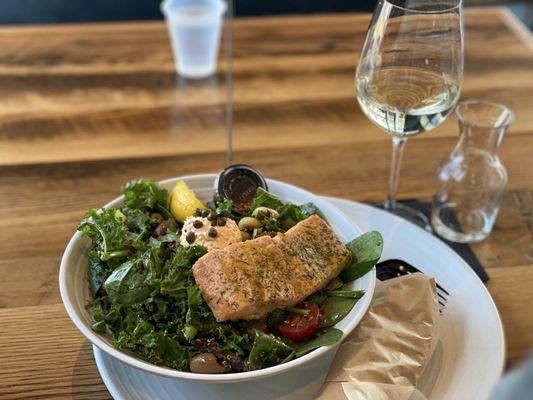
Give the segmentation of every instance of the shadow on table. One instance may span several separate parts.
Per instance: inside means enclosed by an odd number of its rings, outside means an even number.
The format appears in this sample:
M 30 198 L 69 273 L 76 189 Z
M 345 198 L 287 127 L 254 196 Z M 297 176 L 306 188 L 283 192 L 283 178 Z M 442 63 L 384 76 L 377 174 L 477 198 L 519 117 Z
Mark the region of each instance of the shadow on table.
M 100 376 L 94 360 L 92 345 L 89 341 L 84 341 L 79 351 L 78 356 L 72 370 L 71 395 L 73 400 L 102 399 L 113 399 L 107 390 Z

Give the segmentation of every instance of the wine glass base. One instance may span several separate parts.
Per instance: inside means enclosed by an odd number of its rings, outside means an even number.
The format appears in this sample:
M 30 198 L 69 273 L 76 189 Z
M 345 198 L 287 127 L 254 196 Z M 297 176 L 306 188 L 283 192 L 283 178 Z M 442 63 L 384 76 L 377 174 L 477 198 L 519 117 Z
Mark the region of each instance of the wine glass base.
M 433 234 L 433 230 L 429 219 L 423 213 L 416 209 L 405 205 L 400 203 L 396 203 L 393 209 L 389 208 L 387 203 L 385 203 L 384 207 L 386 211 L 390 212 L 398 216 L 411 222 L 428 232 Z

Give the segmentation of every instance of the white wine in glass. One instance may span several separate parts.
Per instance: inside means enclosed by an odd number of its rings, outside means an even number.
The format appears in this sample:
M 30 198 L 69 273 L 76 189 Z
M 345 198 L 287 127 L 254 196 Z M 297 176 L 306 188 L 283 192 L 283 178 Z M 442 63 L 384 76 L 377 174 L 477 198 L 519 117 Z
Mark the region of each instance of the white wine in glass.
M 372 18 L 356 73 L 356 90 L 358 102 L 366 116 L 379 127 L 391 135 L 393 140 L 393 152 L 387 200 L 384 205 L 386 209 L 430 230 L 429 221 L 423 214 L 404 205 L 397 204 L 394 197 L 398 183 L 402 152 L 407 138 L 432 129 L 442 123 L 453 110 L 458 100 L 463 76 L 463 39 L 461 5 L 461 0 L 380 0 Z

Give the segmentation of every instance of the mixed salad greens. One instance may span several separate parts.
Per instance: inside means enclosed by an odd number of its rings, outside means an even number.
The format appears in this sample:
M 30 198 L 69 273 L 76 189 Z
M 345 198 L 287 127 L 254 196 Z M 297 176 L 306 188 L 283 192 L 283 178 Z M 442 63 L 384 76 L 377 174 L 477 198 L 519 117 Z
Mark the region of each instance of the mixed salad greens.
M 77 229 L 92 240 L 92 245 L 88 254 L 89 265 L 88 278 L 92 299 L 87 306 L 94 320 L 91 328 L 98 333 L 111 335 L 115 348 L 131 351 L 141 358 L 151 363 L 184 371 L 203 372 L 240 372 L 270 367 L 304 355 L 319 347 L 337 342 L 342 336 L 342 332 L 333 326 L 345 317 L 364 292 L 351 290 L 347 284 L 367 273 L 379 259 L 382 249 L 382 236 L 377 232 L 369 232 L 346 244 L 353 254 L 351 264 L 322 290 L 313 294 L 297 307 L 286 310 L 276 310 L 263 319 L 253 321 L 217 322 L 203 298 L 191 272 L 191 267 L 207 250 L 199 245 L 184 247 L 179 245 L 180 223 L 174 219 L 170 209 L 168 192 L 147 179 L 131 180 L 123 187 L 124 205 L 118 209 L 89 209 Z M 236 220 L 249 216 L 259 207 L 266 207 L 277 212 L 276 218 L 268 213 L 255 213 L 263 226 L 252 235 L 285 231 L 309 216 L 321 212 L 312 204 L 296 205 L 283 203 L 279 198 L 260 188 L 246 215 L 234 215 L 231 201 L 216 199 L 207 206 L 219 215 Z M 206 371 L 194 367 L 199 358 L 205 365 L 207 353 L 220 368 Z

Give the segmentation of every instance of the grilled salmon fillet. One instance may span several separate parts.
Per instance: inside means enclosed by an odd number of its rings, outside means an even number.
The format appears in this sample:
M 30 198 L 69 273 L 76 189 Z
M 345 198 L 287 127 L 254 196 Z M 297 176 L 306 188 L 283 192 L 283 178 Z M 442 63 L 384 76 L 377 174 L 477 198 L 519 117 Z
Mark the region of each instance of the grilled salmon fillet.
M 311 216 L 296 225 L 285 233 L 281 233 L 274 237 L 265 236 L 252 240 L 233 244 L 221 249 L 211 251 L 200 258 L 193 267 L 193 275 L 204 297 L 218 322 L 243 319 L 248 320 L 261 318 L 275 309 L 295 306 L 310 295 L 328 284 L 350 262 L 351 254 L 324 220 L 317 216 Z

